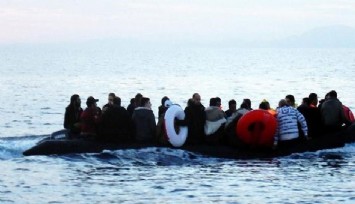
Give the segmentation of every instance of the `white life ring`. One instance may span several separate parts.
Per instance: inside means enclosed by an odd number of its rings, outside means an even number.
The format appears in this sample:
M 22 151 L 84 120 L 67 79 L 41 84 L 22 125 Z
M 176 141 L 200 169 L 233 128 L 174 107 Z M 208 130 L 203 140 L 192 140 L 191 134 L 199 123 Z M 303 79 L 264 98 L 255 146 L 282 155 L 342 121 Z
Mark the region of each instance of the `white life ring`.
M 186 117 L 184 111 L 179 105 L 173 104 L 167 110 L 165 114 L 164 120 L 165 124 L 165 129 L 170 143 L 175 147 L 181 147 L 185 142 L 188 134 L 188 130 L 187 126 L 180 126 L 180 130 L 178 135 L 176 131 L 175 132 L 174 123 L 175 118 L 182 120 Z

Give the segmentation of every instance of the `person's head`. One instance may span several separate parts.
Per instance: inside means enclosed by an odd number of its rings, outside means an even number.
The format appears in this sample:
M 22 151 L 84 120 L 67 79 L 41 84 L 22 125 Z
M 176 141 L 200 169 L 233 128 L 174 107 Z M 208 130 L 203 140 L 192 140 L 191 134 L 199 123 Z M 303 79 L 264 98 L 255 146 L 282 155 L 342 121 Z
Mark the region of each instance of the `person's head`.
M 111 106 L 113 103 L 113 101 L 115 97 L 116 97 L 114 93 L 109 93 L 108 98 L 108 102 Z
M 164 96 L 161 100 L 161 105 L 164 106 L 165 102 L 166 101 L 170 99 L 166 96 Z
M 70 101 L 70 106 L 79 107 L 81 106 L 81 100 L 79 95 L 77 94 L 75 94 L 71 96 Z
M 113 100 L 113 105 L 117 106 L 121 106 L 121 98 L 117 96 L 115 96 Z
M 209 106 L 218 106 L 218 99 L 216 98 L 210 98 Z
M 259 105 L 259 109 L 268 110 L 270 109 L 270 105 L 268 101 L 262 101 Z
M 310 93 L 308 99 L 309 97 L 309 104 L 312 105 L 317 106 L 318 102 L 318 97 L 316 93 Z
M 241 109 L 245 109 L 249 110 L 249 107 L 247 103 L 243 102 L 240 106 Z
M 330 99 L 331 98 L 337 98 L 337 92 L 334 90 L 330 91 L 328 94 Z
M 193 103 L 197 105 L 201 103 L 201 98 L 199 94 L 198 93 L 194 93 L 192 97 Z
M 142 94 L 138 93 L 137 93 L 135 97 L 135 105 L 136 107 L 140 107 L 141 105 L 141 100 L 143 96 Z
M 229 110 L 234 111 L 236 110 L 237 103 L 236 102 L 233 98 L 232 100 L 231 100 L 228 102 Z
M 302 99 L 302 105 L 309 106 L 311 103 L 310 98 L 308 97 L 306 97 Z
M 217 105 L 215 106 L 221 107 L 221 102 L 222 104 L 221 99 L 222 98 L 217 97 L 215 98 L 217 102 Z
M 151 108 L 151 106 L 150 99 L 146 97 L 142 97 L 141 100 L 141 107 Z
M 130 104 L 134 105 L 135 103 L 135 98 L 131 98 L 130 100 Z
M 188 99 L 187 103 L 187 107 L 192 106 L 194 102 L 192 98 L 191 98 L 189 99 Z
M 96 107 L 97 106 L 96 102 L 100 101 L 99 100 L 94 98 L 95 97 L 89 96 L 87 99 L 86 104 L 88 108 L 92 107 Z
M 281 99 L 279 102 L 278 106 L 281 107 L 288 105 L 286 100 L 285 99 Z
M 288 105 L 294 107 L 295 105 L 295 99 L 293 95 L 287 95 L 285 98 L 286 101 Z
M 245 99 L 243 99 L 243 101 L 241 105 L 244 104 L 243 107 L 244 107 L 249 110 L 251 109 L 251 100 L 247 98 Z M 241 107 L 242 109 L 242 106 Z

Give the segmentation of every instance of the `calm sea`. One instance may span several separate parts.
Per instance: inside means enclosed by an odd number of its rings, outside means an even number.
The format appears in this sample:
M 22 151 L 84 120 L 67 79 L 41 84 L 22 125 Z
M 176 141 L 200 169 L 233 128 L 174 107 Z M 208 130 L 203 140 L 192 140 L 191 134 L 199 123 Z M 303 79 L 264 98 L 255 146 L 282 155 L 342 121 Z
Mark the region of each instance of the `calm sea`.
M 355 49 L 261 49 L 161 47 L 146 47 L 99 45 L 92 46 L 76 45 L 16 45 L 0 47 L 0 203 L 201 203 L 355 203 L 355 144 L 350 144 L 343 148 L 262 160 L 232 160 L 209 158 L 184 151 L 161 148 L 150 148 L 139 150 L 108 151 L 98 154 L 76 154 L 61 156 L 39 156 L 23 157 L 22 152 L 50 133 L 62 128 L 64 109 L 68 104 L 71 95 L 76 93 L 81 96 L 84 108 L 86 98 L 91 95 L 100 99 L 98 105 L 103 106 L 107 101 L 108 92 L 114 92 L 122 98 L 122 105 L 127 106 L 130 99 L 138 92 L 151 99 L 155 116 L 162 97 L 166 95 L 174 102 L 184 106 L 193 93 L 198 92 L 202 97 L 202 103 L 207 107 L 209 98 L 217 96 L 221 97 L 224 110 L 228 107 L 228 100 L 235 99 L 239 106 L 243 98 L 250 98 L 254 109 L 264 99 L 268 100 L 274 108 L 279 100 L 289 94 L 295 95 L 298 105 L 310 92 L 315 92 L 322 97 L 330 90 L 335 89 L 341 101 L 355 111 L 354 81 L 355 77 Z

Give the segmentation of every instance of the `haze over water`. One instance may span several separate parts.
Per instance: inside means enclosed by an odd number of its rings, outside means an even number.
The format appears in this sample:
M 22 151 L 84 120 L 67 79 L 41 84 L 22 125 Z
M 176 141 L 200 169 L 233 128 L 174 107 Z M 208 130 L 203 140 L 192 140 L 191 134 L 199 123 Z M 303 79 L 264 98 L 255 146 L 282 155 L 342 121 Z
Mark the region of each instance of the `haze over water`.
M 0 203 L 217 203 L 354 203 L 355 147 L 354 143 L 341 148 L 268 159 L 234 160 L 210 158 L 177 149 L 160 148 L 108 151 L 97 154 L 81 154 L 23 157 L 22 152 L 50 133 L 63 127 L 64 111 L 72 94 L 80 94 L 84 108 L 86 99 L 90 95 L 100 99 L 98 104 L 101 108 L 107 101 L 107 93 L 114 92 L 121 97 L 123 106 L 127 107 L 129 100 L 139 92 L 151 99 L 156 117 L 161 98 L 166 95 L 175 103 L 185 107 L 188 99 L 196 92 L 200 93 L 203 105 L 208 106 L 209 98 L 219 96 L 222 100 L 223 109 L 227 109 L 228 100 L 236 99 L 238 107 L 244 98 L 250 98 L 254 109 L 265 98 L 273 107 L 288 94 L 295 95 L 297 104 L 312 91 L 322 98 L 329 90 L 336 90 L 341 101 L 355 111 L 354 81 L 355 77 L 355 2 L 350 0 L 302 1 L 228 1 L 154 1 L 71 1 L 14 0 L 0 2 L 0 142 Z
M 72 94 L 77 93 L 81 96 L 83 108 L 88 95 L 92 95 L 100 99 L 99 106 L 103 106 L 107 101 L 107 93 L 114 92 L 122 98 L 122 105 L 127 106 L 130 98 L 138 92 L 151 98 L 155 115 L 162 96 L 167 95 L 172 101 L 185 107 L 187 99 L 196 91 L 202 95 L 202 103 L 207 106 L 210 97 L 220 96 L 225 110 L 229 99 L 235 98 L 239 106 L 243 98 L 251 98 L 253 108 L 257 108 L 259 102 L 265 98 L 269 100 L 273 107 L 287 94 L 294 94 L 298 103 L 311 92 L 315 92 L 322 96 L 331 89 L 336 89 L 342 102 L 354 109 L 353 80 L 355 76 L 355 49 L 250 49 L 228 48 L 183 48 L 179 47 L 153 48 L 131 48 L 116 46 L 81 47 L 51 46 L 19 47 L 3 47 L 0 51 L 0 64 L 1 96 L 2 100 L 0 126 L 0 160 L 1 170 L 0 201 L 7 203 L 69 202 L 84 203 L 108 202 L 149 203 L 165 202 L 170 203 L 182 202 L 263 203 L 289 203 L 341 202 L 350 203 L 354 201 L 354 178 L 355 146 L 351 144 L 344 148 L 292 155 L 287 157 L 264 160 L 231 160 L 208 158 L 182 151 L 156 148 L 107 152 L 100 154 L 85 154 L 58 156 L 44 156 L 24 157 L 20 154 L 45 135 L 62 128 L 64 110 Z

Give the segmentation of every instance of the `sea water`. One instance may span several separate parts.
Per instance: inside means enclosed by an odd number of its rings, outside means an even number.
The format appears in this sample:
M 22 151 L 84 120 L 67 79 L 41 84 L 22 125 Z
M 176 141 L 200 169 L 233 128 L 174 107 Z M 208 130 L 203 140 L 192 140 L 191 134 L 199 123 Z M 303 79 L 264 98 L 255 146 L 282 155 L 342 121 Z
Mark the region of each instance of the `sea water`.
M 141 93 L 151 99 L 156 117 L 162 96 L 168 96 L 173 102 L 185 107 L 188 99 L 196 92 L 200 93 L 203 105 L 208 106 L 209 98 L 219 96 L 222 100 L 222 106 L 226 111 L 229 99 L 236 99 L 238 107 L 244 98 L 250 98 L 254 109 L 264 99 L 268 100 L 273 108 L 287 94 L 295 95 L 297 104 L 311 92 L 315 92 L 322 98 L 330 90 L 336 90 L 341 101 L 354 110 L 355 49 L 250 49 L 207 47 L 177 47 L 92 45 L 77 45 L 18 45 L 0 46 L 0 203 L 201 203 L 355 203 L 355 144 L 349 144 L 343 148 L 324 150 L 268 159 L 234 160 L 211 158 L 185 151 L 165 148 L 147 148 L 139 150 L 128 150 L 106 151 L 96 154 L 79 154 L 23 157 L 21 153 L 52 132 L 63 128 L 63 114 L 72 94 L 80 94 L 84 108 L 86 98 L 91 95 L 99 99 L 98 105 L 102 106 L 107 103 L 107 94 L 113 92 L 121 97 L 123 106 L 127 106 L 136 93 Z

